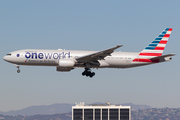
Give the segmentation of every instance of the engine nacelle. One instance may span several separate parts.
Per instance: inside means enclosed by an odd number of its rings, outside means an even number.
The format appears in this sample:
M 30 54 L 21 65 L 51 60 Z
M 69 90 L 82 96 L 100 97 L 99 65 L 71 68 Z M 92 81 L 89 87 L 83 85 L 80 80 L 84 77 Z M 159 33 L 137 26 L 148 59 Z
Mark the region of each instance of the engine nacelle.
M 75 63 L 76 62 L 71 59 L 70 60 L 68 59 L 60 59 L 59 62 L 59 67 L 70 67 L 70 68 L 74 67 Z
M 75 68 L 73 68 L 75 64 L 75 62 L 71 59 L 60 59 L 59 62 L 58 67 L 56 67 L 56 70 L 62 72 L 67 72 Z

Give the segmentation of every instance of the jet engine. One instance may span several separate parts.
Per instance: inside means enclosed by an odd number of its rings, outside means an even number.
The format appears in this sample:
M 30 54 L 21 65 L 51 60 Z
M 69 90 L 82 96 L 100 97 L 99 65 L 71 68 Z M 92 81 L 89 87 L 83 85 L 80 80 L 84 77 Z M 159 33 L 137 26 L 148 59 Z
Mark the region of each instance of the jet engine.
M 73 68 L 75 64 L 75 63 L 72 59 L 68 60 L 67 59 L 63 59 L 61 60 L 60 58 L 59 62 L 59 66 L 57 67 L 56 68 L 57 71 L 66 72 L 67 72 L 71 70 L 75 68 Z
M 59 62 L 59 67 L 74 67 L 75 63 L 74 60 L 70 59 L 71 60 L 67 59 L 60 59 Z

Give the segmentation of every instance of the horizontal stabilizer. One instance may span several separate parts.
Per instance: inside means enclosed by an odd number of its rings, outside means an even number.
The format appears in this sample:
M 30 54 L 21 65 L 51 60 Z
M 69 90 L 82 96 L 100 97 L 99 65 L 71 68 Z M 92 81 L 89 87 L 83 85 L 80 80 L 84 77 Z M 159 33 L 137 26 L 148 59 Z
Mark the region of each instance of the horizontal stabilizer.
M 177 54 L 166 54 L 168 55 L 164 55 L 156 57 L 151 58 L 150 60 L 162 59 L 163 58 L 173 56 Z

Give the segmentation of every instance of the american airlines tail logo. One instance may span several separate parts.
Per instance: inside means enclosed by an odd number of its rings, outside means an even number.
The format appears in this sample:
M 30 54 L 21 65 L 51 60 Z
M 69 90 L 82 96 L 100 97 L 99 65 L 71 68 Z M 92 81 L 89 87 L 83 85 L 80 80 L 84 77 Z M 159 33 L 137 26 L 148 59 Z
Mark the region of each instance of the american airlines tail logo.
M 70 52 L 64 53 L 66 52 L 58 53 L 43 53 L 31 52 L 33 53 L 29 52 L 26 52 L 25 57 L 26 58 L 27 58 L 26 62 L 29 58 L 34 59 L 59 59 L 70 58 Z

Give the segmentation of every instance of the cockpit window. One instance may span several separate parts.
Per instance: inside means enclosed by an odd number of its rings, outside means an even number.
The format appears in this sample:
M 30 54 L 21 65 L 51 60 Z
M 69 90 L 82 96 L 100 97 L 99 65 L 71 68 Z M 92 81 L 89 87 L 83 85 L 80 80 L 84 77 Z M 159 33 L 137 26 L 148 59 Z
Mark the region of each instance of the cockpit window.
M 6 54 L 10 56 L 11 56 L 11 53 Z

